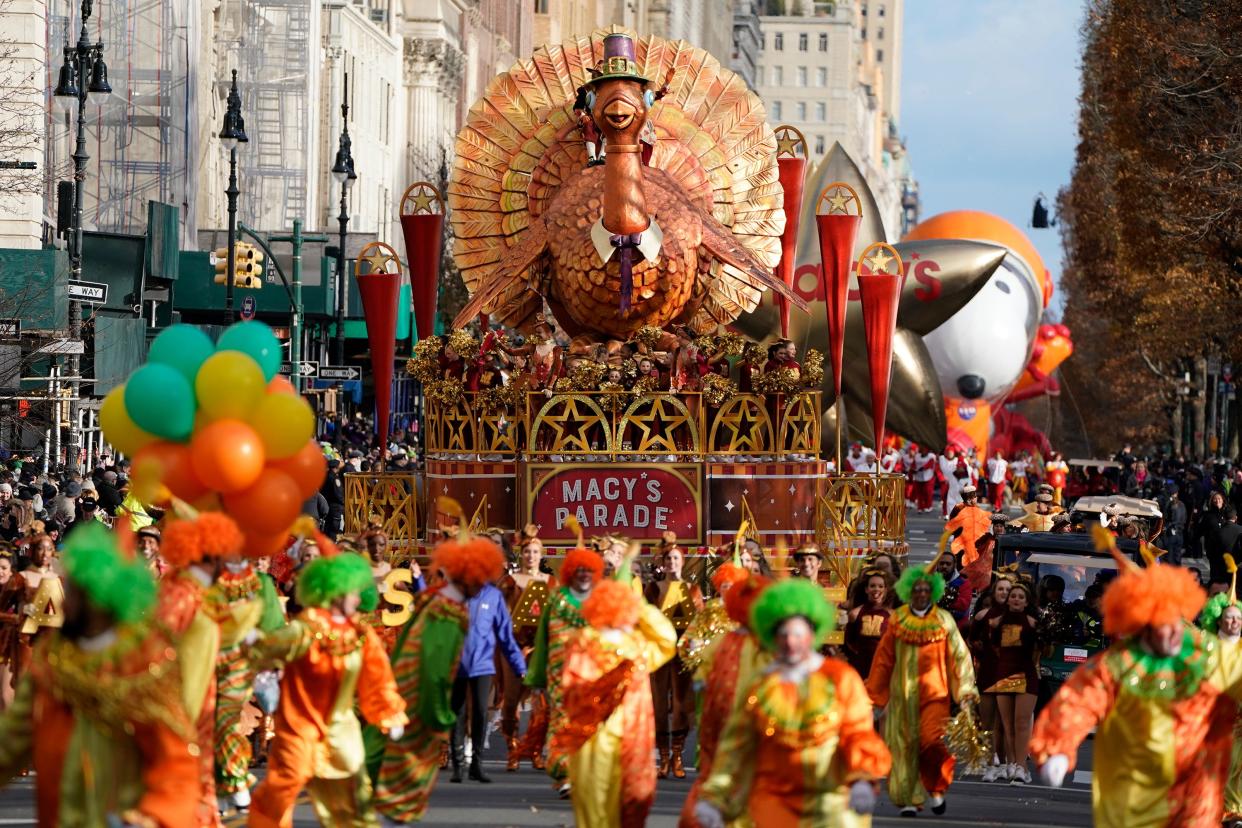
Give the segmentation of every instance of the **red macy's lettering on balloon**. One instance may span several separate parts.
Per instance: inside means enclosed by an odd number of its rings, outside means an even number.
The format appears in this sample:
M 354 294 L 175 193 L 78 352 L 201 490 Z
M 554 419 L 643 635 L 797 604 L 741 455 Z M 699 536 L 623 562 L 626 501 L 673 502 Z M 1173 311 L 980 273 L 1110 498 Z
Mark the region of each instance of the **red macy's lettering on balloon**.
M 941 296 L 942 286 L 940 279 L 932 274 L 939 272 L 939 266 L 934 260 L 924 259 L 915 264 L 913 274 L 916 282 L 926 287 L 915 288 L 914 297 L 921 301 L 933 301 Z

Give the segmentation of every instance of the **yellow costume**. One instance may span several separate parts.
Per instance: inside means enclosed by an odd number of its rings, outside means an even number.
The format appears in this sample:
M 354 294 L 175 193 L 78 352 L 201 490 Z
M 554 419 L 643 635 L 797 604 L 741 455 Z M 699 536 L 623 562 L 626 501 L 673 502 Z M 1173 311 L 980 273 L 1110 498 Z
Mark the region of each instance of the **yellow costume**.
M 569 724 L 554 734 L 550 754 L 567 755 L 576 825 L 598 828 L 637 828 L 644 825 L 655 794 L 655 770 L 650 757 L 656 737 L 649 674 L 674 657 L 677 633 L 659 609 L 643 604 L 633 631 L 587 627 L 574 634 L 568 643 L 562 679 L 563 698 Z M 629 587 L 612 581 L 596 587 L 596 592 L 615 586 L 636 602 L 641 601 Z

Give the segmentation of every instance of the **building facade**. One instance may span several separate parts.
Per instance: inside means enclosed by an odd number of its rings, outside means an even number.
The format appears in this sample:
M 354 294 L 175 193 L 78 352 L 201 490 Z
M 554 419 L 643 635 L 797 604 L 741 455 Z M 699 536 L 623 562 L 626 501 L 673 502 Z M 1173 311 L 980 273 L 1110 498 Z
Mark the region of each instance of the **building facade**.
M 901 2 L 871 0 L 867 3 L 817 0 L 792 0 L 767 7 L 783 13 L 760 16 L 761 48 L 755 83 L 773 124 L 787 124 L 797 128 L 806 136 L 809 156 L 815 164 L 839 141 L 864 173 L 876 199 L 889 239 L 898 238 L 917 216 L 917 186 L 912 177 L 905 145 L 899 134 Z
M 760 15 L 762 5 L 761 0 L 735 0 L 733 11 L 733 50 L 729 67 L 741 76 L 752 90 L 756 87 L 756 75 L 762 38 Z

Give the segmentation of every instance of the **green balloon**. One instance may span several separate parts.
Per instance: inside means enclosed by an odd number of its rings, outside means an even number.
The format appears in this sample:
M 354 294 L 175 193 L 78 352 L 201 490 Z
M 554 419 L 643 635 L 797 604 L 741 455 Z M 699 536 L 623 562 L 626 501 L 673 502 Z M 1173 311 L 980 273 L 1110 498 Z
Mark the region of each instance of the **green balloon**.
M 167 328 L 158 335 L 152 343 L 147 362 L 168 365 L 179 371 L 192 386 L 199 369 L 204 361 L 215 352 L 215 347 L 208 336 L 199 328 L 186 324 L 177 324 Z
M 217 343 L 217 351 L 237 351 L 249 355 L 260 367 L 266 381 L 270 381 L 278 374 L 282 360 L 282 353 L 280 343 L 267 325 L 257 321 L 247 321 L 232 325 L 223 332 Z
M 126 410 L 131 420 L 142 429 L 159 437 L 177 442 L 185 442 L 193 431 L 196 409 L 194 391 L 185 377 L 178 369 L 166 364 L 149 362 L 136 370 L 125 383 L 124 398 Z

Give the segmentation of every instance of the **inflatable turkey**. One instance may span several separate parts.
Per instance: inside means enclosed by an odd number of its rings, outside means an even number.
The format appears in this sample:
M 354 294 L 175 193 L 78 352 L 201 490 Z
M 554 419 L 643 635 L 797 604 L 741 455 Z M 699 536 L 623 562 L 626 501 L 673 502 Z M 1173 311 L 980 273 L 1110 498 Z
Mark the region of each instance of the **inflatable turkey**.
M 765 289 L 777 291 L 805 311 L 805 303 L 773 275 L 784 224 L 774 136 L 761 103 L 740 78 L 703 50 L 682 41 L 635 37 L 618 27 L 537 50 L 532 58 L 497 76 L 473 108 L 459 136 L 449 191 L 456 260 L 472 298 L 453 323 L 459 328 L 484 312 L 515 328 L 531 331 L 542 321 L 545 303 L 565 331 L 573 337 L 626 340 L 644 326 L 684 325 L 701 334 L 756 308 Z

